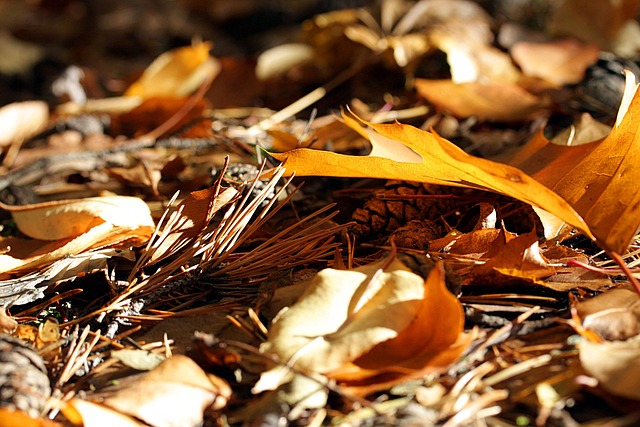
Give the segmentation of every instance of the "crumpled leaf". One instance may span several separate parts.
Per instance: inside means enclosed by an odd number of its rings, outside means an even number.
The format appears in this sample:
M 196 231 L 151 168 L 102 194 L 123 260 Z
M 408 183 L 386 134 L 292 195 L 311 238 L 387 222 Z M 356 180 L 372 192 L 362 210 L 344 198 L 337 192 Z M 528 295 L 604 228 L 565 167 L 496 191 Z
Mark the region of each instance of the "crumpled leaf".
M 329 377 L 339 381 L 343 387 L 348 387 L 351 391 L 361 394 L 367 394 L 375 390 L 385 389 L 402 381 L 444 371 L 458 358 L 469 342 L 469 335 L 463 334 L 464 322 L 463 310 L 459 300 L 446 288 L 444 267 L 443 263 L 437 263 L 423 284 L 424 293 L 414 318 L 408 327 L 404 329 L 394 338 L 379 344 L 363 355 L 352 362 L 329 374 Z
M 492 272 L 496 272 L 503 275 L 531 280 L 535 281 L 542 278 L 551 276 L 555 274 L 555 270 L 541 254 L 536 234 L 534 232 L 523 234 L 511 239 L 505 244 L 501 246 L 500 250 L 496 253 L 484 264 L 474 268 L 472 274 L 476 276 L 486 275 Z
M 419 276 L 411 272 L 398 260 L 394 260 L 382 271 L 388 261 L 383 260 L 352 270 L 326 269 L 318 273 L 298 302 L 282 311 L 276 318 L 269 331 L 268 341 L 261 347 L 261 351 L 273 353 L 288 365 L 304 372 L 327 374 L 347 383 L 355 379 L 359 381 L 389 372 L 384 383 L 415 372 L 449 366 L 457 357 L 464 346 L 453 346 L 461 334 L 464 321 L 460 304 L 446 289 L 442 265 L 436 266 L 426 282 Z M 293 376 L 288 367 L 279 366 L 264 373 L 254 388 L 255 392 L 272 389 L 291 380 Z M 376 387 L 380 382 L 373 378 L 366 391 Z M 433 326 L 447 322 L 447 329 Z
M 294 173 L 298 176 L 316 175 L 321 176 L 379 178 L 425 182 L 434 184 L 467 187 L 504 194 L 545 210 L 555 215 L 591 237 L 591 232 L 584 221 L 569 204 L 558 195 L 520 170 L 511 166 L 472 156 L 433 132 L 424 131 L 408 125 L 399 124 L 377 125 L 371 124 L 366 128 L 345 115 L 345 121 L 369 140 L 374 148 L 368 156 L 352 156 L 308 149 L 298 149 L 279 154 L 272 154 L 276 159 L 285 162 L 287 174 Z
M 261 347 L 262 351 L 275 353 L 282 360 L 299 369 L 322 373 L 330 372 L 359 357 L 381 342 L 395 337 L 410 324 L 416 314 L 423 295 L 423 279 L 408 270 L 399 260 L 394 260 L 384 272 L 380 272 L 385 260 L 350 270 L 324 269 L 313 278 L 306 291 L 296 303 L 280 312 L 269 329 L 268 341 Z
M 135 96 L 145 98 L 164 96 L 179 97 L 188 95 L 197 89 L 207 78 L 216 76 L 220 70 L 220 64 L 208 54 L 213 45 L 209 42 L 198 42 L 191 46 L 181 47 L 164 53 L 158 57 L 149 65 L 140 78 L 129 87 L 125 93 L 126 96 Z
M 619 288 L 610 290 L 580 303 L 576 306 L 578 315 L 581 319 L 582 326 L 596 333 L 602 338 L 606 340 L 624 340 L 634 336 L 640 334 L 640 295 L 636 292 L 630 289 Z

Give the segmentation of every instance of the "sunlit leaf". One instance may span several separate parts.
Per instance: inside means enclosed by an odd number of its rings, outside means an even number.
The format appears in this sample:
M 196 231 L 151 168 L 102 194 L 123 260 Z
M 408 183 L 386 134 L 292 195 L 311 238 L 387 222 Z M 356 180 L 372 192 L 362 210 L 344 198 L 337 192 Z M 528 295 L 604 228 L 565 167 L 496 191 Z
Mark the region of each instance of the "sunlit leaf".
M 145 98 L 157 96 L 186 96 L 193 92 L 207 78 L 211 78 L 218 74 L 220 67 L 219 63 L 208 54 L 213 45 L 208 42 L 200 42 L 190 46 L 178 48 L 161 55 L 150 64 L 139 79 L 130 86 L 124 94 L 128 96 L 137 96 Z
M 453 144 L 433 132 L 423 131 L 412 126 L 399 124 L 381 125 L 371 125 L 367 129 L 352 119 L 345 117 L 347 122 L 370 140 L 373 147 L 371 154 L 367 156 L 352 156 L 308 149 L 298 149 L 274 155 L 277 159 L 285 162 L 287 172 L 302 176 L 315 175 L 324 176 L 382 178 L 424 182 L 435 184 L 466 187 L 495 192 L 507 195 L 552 213 L 581 231 L 588 236 L 592 235 L 587 225 L 571 206 L 556 193 L 514 167 L 469 155 Z

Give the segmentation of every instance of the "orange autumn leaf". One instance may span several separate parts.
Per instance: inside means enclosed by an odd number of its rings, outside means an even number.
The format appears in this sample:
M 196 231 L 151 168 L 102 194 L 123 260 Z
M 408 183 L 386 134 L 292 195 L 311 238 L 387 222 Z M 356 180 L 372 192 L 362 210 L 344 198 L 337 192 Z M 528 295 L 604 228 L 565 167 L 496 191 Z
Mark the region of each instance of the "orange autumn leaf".
M 126 96 L 135 96 L 146 98 L 161 96 L 186 96 L 195 91 L 200 84 L 208 78 L 213 78 L 219 73 L 220 67 L 219 62 L 208 54 L 212 47 L 212 42 L 198 42 L 190 46 L 180 47 L 164 53 L 159 56 L 149 65 L 140 78 L 129 87 L 125 93 Z
M 542 278 L 551 276 L 555 274 L 555 270 L 542 255 L 539 248 L 537 236 L 533 233 L 528 233 L 516 237 L 501 246 L 501 250 L 494 254 L 486 263 L 475 268 L 472 273 L 474 276 L 485 275 L 489 275 L 496 272 L 502 275 L 536 281 Z
M 323 176 L 394 179 L 471 188 L 499 193 L 515 198 L 549 212 L 591 237 L 592 233 L 582 218 L 567 201 L 541 183 L 535 180 L 515 167 L 469 155 L 452 143 L 433 132 L 424 131 L 408 125 L 398 124 L 372 124 L 364 122 L 359 122 L 345 115 L 344 120 L 348 124 L 371 142 L 373 149 L 368 156 L 343 155 L 330 152 L 307 149 L 298 149 L 283 153 L 272 155 L 277 159 L 284 162 L 288 174 L 294 173 L 299 176 Z
M 551 189 L 570 204 L 584 219 L 598 242 L 603 248 L 619 253 L 625 251 L 640 225 L 640 194 L 637 183 L 640 182 L 640 170 L 637 166 L 640 161 L 640 136 L 638 130 L 640 119 L 640 94 L 636 91 L 626 112 L 622 110 L 619 114 L 619 124 L 603 139 L 576 146 L 561 146 L 552 143 L 539 134 L 523 149 L 526 155 L 518 157 L 513 163 L 536 180 Z M 630 97 L 631 85 L 627 85 L 627 97 Z
M 432 270 L 424 283 L 424 296 L 411 323 L 394 338 L 380 343 L 362 356 L 328 375 L 355 393 L 364 394 L 377 390 L 383 389 L 408 379 L 446 370 L 452 363 L 456 361 L 468 343 L 469 337 L 463 333 L 464 323 L 464 313 L 459 300 L 446 289 L 444 267 L 443 263 L 438 263 Z

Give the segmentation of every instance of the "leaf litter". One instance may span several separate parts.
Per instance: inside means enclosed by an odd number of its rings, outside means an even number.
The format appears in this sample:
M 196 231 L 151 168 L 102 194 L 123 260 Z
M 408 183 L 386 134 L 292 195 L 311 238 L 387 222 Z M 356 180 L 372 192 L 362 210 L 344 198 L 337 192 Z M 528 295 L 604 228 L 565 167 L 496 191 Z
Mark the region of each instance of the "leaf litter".
M 585 14 L 571 2 L 551 8 L 546 27 L 528 28 L 517 13 L 499 2 L 386 0 L 377 8 L 349 8 L 302 16 L 288 42 L 251 53 L 259 67 L 240 89 L 255 102 L 239 105 L 215 84 L 248 66 L 224 51 L 225 37 L 170 46 L 150 54 L 134 76 L 99 87 L 90 78 L 108 79 L 91 56 L 79 72 L 63 74 L 67 97 L 43 100 L 6 99 L 0 117 L 5 123 L 2 141 L 0 291 L 3 354 L 0 360 L 1 425 L 82 425 L 183 426 L 210 425 L 595 425 L 615 418 L 616 426 L 637 422 L 638 287 L 636 137 L 640 103 L 633 63 L 624 74 L 609 71 L 630 62 L 624 58 L 638 5 L 609 3 L 593 18 L 598 37 L 586 37 L 579 28 Z M 43 363 L 52 388 L 43 395 L 19 387 L 39 372 Z M 103 48 L 112 41 L 102 28 L 84 41 L 105 58 L 118 50 Z M 509 37 L 494 33 L 497 24 L 522 26 Z M 213 6 L 201 18 L 219 23 L 227 19 Z M 613 89 L 594 94 L 591 85 L 596 75 Z M 502 137 L 510 147 L 479 147 Z M 8 2 L 22 13 L 43 13 L 35 9 Z M 184 2 L 177 9 L 194 12 L 198 2 Z M 479 148 L 499 154 L 494 159 L 482 158 Z

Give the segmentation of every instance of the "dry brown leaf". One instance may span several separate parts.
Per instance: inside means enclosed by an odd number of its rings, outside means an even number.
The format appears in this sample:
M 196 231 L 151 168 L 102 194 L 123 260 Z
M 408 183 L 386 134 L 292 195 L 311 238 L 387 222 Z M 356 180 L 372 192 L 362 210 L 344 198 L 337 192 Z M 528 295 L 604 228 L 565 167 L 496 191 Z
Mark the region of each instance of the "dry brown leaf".
M 601 337 L 606 340 L 624 340 L 634 336 L 640 334 L 640 296 L 634 290 L 619 288 L 621 289 L 612 289 L 588 300 L 582 302 L 577 305 L 578 314 L 581 319 L 582 326 L 595 332 Z
M 49 115 L 49 110 L 47 104 L 42 101 L 25 101 L 27 102 L 14 103 L 3 106 L 0 110 L 0 148 L 14 143 L 19 144 L 43 130 L 48 121 Z
M 582 43 L 572 38 L 563 40 L 541 43 L 523 41 L 515 44 L 511 49 L 512 58 L 520 67 L 525 75 L 541 78 L 558 86 L 577 83 L 584 77 L 585 69 L 597 60 L 600 50 L 596 45 Z
M 193 92 L 208 78 L 213 78 L 220 72 L 220 66 L 217 60 L 208 55 L 213 45 L 209 42 L 198 42 L 191 46 L 178 48 L 162 54 L 149 65 L 141 77 L 128 88 L 124 95 L 145 98 L 161 96 L 177 97 L 186 96 Z
M 609 47 L 612 40 L 627 21 L 635 19 L 640 9 L 640 2 L 636 0 L 607 0 L 588 2 L 580 0 L 565 0 L 558 3 L 551 15 L 549 25 L 549 31 L 560 36 L 572 35 L 582 40 L 596 43 L 604 47 Z
M 545 101 L 515 84 L 509 83 L 488 83 L 470 82 L 457 84 L 450 80 L 438 80 L 416 79 L 415 84 L 418 93 L 441 110 L 462 118 L 476 116 L 479 120 L 504 121 L 517 121 L 529 118 L 545 107 Z
M 535 282 L 539 279 L 551 276 L 555 274 L 555 270 L 541 254 L 536 233 L 532 232 L 515 237 L 502 246 L 498 252 L 493 254 L 489 260 L 484 264 L 473 269 L 472 276 L 478 276 L 489 275 L 496 272 L 502 275 L 530 280 Z

